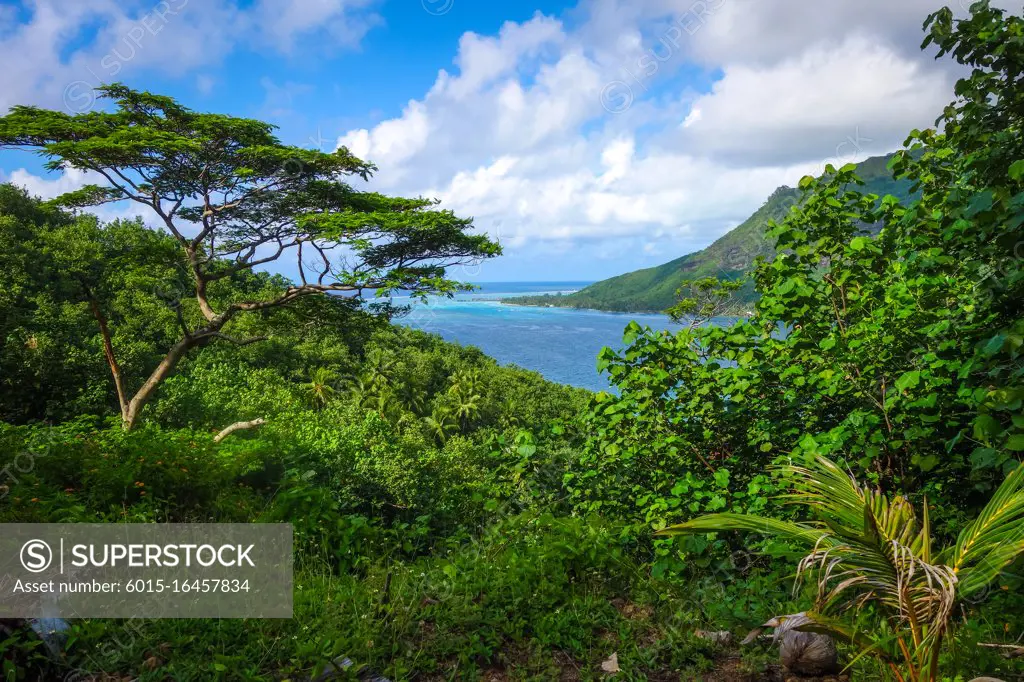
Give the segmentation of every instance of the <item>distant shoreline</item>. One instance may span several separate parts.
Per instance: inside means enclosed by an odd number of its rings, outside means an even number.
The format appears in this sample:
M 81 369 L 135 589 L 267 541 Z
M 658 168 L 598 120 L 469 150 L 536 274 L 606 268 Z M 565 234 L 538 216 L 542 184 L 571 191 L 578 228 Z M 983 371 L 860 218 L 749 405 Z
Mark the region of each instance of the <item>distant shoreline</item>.
M 664 310 L 650 310 L 640 309 L 620 310 L 596 308 L 591 305 L 557 305 L 544 301 L 523 301 L 523 299 L 537 299 L 552 298 L 557 299 L 562 297 L 556 295 L 546 296 L 515 297 L 499 300 L 504 305 L 523 307 L 554 308 L 604 313 L 618 315 L 653 315 L 668 316 Z M 746 310 L 741 315 L 731 316 L 737 319 L 750 317 L 754 314 L 752 310 Z
M 659 315 L 665 314 L 663 310 L 631 309 L 626 310 L 598 308 L 591 305 L 576 305 L 570 304 L 558 305 L 546 299 L 559 299 L 568 297 L 573 294 L 563 295 L 529 296 L 519 296 L 499 299 L 502 304 L 523 307 L 555 308 L 628 315 L 632 314 Z

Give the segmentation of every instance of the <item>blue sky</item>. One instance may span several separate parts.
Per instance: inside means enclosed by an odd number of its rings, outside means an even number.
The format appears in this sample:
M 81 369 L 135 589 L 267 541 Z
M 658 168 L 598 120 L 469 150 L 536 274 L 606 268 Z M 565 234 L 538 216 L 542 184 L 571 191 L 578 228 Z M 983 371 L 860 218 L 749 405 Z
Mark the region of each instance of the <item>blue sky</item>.
M 285 142 L 331 150 L 341 143 L 381 168 L 370 187 L 388 193 L 433 196 L 503 242 L 506 255 L 460 274 L 480 281 L 597 279 L 658 264 L 704 247 L 750 215 L 779 184 L 792 184 L 828 163 L 857 160 L 895 149 L 911 128 L 929 126 L 950 97 L 957 69 L 918 50 L 922 19 L 943 3 L 925 0 L 809 4 L 800 0 L 582 0 L 578 2 L 446 0 L 78 0 L 1 0 L 0 5 L 0 61 L 7 69 L 0 110 L 22 103 L 80 112 L 95 106 L 90 88 L 114 80 L 176 97 L 191 108 L 259 118 L 276 123 Z M 0 151 L 0 180 L 10 180 L 46 198 L 87 182 L 82 173 L 45 174 L 36 158 L 21 151 Z M 134 209 L 114 207 L 104 218 Z

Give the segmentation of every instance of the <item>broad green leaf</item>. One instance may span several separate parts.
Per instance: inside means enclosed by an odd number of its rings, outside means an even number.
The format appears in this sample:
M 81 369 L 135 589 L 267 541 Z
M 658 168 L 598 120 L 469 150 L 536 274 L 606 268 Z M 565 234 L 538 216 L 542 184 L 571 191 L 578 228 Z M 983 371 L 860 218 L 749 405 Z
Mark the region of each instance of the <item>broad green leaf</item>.
M 1011 179 L 1019 181 L 1024 177 L 1024 160 L 1018 160 L 1012 164 L 1009 168 L 1008 174 Z
M 896 388 L 900 391 L 904 391 L 910 388 L 916 387 L 920 382 L 921 373 L 917 370 L 913 370 L 905 373 L 898 378 L 896 382 Z

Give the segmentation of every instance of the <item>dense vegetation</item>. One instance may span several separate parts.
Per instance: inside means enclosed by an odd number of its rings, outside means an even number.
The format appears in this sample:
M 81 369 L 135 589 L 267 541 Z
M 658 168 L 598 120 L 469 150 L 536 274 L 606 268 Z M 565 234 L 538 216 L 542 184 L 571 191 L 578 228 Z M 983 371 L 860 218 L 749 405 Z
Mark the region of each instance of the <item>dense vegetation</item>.
M 759 257 L 770 259 L 776 254 L 775 244 L 767 229 L 771 221 L 782 220 L 801 199 L 800 189 L 783 186 L 778 188 L 754 214 L 703 250 L 683 256 L 662 265 L 616 276 L 593 284 L 575 293 L 558 295 L 554 294 L 508 298 L 505 302 L 518 305 L 532 305 L 604 310 L 618 312 L 663 312 L 675 303 L 678 289 L 686 282 L 711 277 L 723 280 L 741 280 L 751 269 Z M 904 200 L 909 198 L 910 182 L 894 179 L 886 166 L 889 157 L 874 157 L 857 165 L 857 174 L 865 183 L 864 191 L 883 196 L 890 194 Z M 750 311 L 758 295 L 752 283 L 748 282 L 734 297 L 735 305 L 731 311 L 739 315 Z
M 1024 595 L 1018 554 L 1024 549 L 1024 469 L 1024 275 L 1019 244 L 1024 243 L 1024 21 L 977 3 L 965 22 L 941 11 L 927 21 L 928 41 L 972 68 L 938 130 L 914 131 L 888 168 L 912 193 L 881 196 L 850 165 L 800 182 L 801 200 L 763 238 L 778 244 L 779 256 L 757 262 L 753 283 L 760 296 L 752 315 L 728 327 L 701 325 L 732 290 L 702 284 L 703 301 L 674 302 L 697 318 L 675 335 L 629 325 L 621 351 L 605 350 L 598 361 L 618 390 L 592 396 L 390 322 L 402 311 L 341 296 L 304 295 L 252 309 L 180 356 L 133 420 L 125 419 L 125 395 L 148 380 L 174 347 L 235 305 L 279 300 L 304 286 L 246 267 L 254 234 L 235 222 L 233 242 L 189 251 L 192 237 L 126 220 L 105 224 L 0 186 L 0 521 L 288 521 L 296 526 L 296 612 L 292 621 L 74 621 L 64 656 L 55 660 L 23 629 L 0 641 L 0 660 L 9 679 L 101 679 L 100 673 L 143 680 L 309 679 L 340 656 L 396 679 L 595 679 L 614 672 L 623 679 L 779 680 L 770 648 L 760 643 L 732 653 L 698 634 L 698 630 L 744 631 L 775 616 L 818 608 L 835 630 L 853 633 L 840 652 L 857 680 L 938 680 L 1014 674 L 1014 663 L 977 642 L 1012 644 L 1024 633 Z M 391 276 L 381 287 L 451 292 L 443 267 L 408 270 L 408 258 L 494 254 L 489 241 L 461 242 L 469 223 L 418 204 L 347 194 L 343 201 L 398 210 L 362 211 L 359 220 L 394 228 L 398 246 L 375 253 L 373 239 L 354 244 Z M 75 157 L 63 163 L 121 163 L 195 151 L 189 140 L 212 129 L 164 98 L 114 91 L 158 105 L 178 120 L 173 145 L 116 155 L 118 119 L 61 119 L 33 109 L 0 120 L 0 137 Z M 791 578 L 809 538 L 842 556 L 844 589 L 819 594 L 829 574 L 790 592 Z M 910 554 L 956 588 L 941 603 L 921 582 L 902 581 Z M 853 610 L 828 597 L 868 585 Z M 307 200 L 324 176 L 281 189 Z M 95 187 L 64 201 L 73 205 L 110 198 Z M 266 423 L 217 438 L 226 425 L 258 419 Z M 302 234 L 313 240 L 346 238 L 346 229 Z M 777 494 L 795 490 L 807 508 L 790 507 Z M 741 517 L 768 519 L 759 527 L 723 524 Z M 789 530 L 768 538 L 725 530 Z M 335 280 L 339 289 L 359 288 L 349 273 Z M 926 544 L 912 508 L 924 510 Z M 285 234 L 296 236 L 277 200 Z M 52 141 L 69 124 L 74 140 Z M 342 223 L 317 217 L 306 228 Z
M 357 190 L 347 181 L 354 176 L 366 180 L 377 169 L 342 148 L 328 153 L 281 144 L 269 124 L 254 120 L 194 112 L 170 98 L 137 91 L 118 84 L 98 88 L 101 98 L 114 101 L 117 109 L 76 115 L 19 105 L 0 120 L 0 142 L 6 147 L 34 150 L 45 159 L 48 170 L 81 169 L 103 179 L 104 185 L 87 185 L 57 198 L 56 205 L 77 208 L 122 202 L 141 205 L 153 221 L 175 238 L 163 247 L 176 250 L 178 257 L 164 266 L 181 270 L 176 280 L 165 275 L 164 281 L 186 293 L 191 305 L 175 307 L 178 330 L 142 383 L 126 383 L 103 308 L 104 290 L 123 276 L 118 264 L 94 247 L 97 238 L 68 231 L 56 264 L 73 272 L 99 326 L 125 429 L 134 428 L 156 391 L 190 352 L 224 341 L 242 345 L 263 341 L 262 336 L 237 337 L 244 318 L 329 292 L 361 293 L 368 288 L 383 296 L 398 288 L 419 296 L 451 292 L 465 287 L 444 277 L 447 267 L 498 255 L 501 248 L 485 236 L 471 233 L 472 221 L 435 208 L 435 200 L 393 197 Z M 287 256 L 294 257 L 301 281 L 272 290 L 224 289 L 223 282 Z
M 908 558 L 934 588 L 947 564 L 953 572 L 951 594 L 988 591 L 988 582 L 968 582 L 969 561 L 982 561 L 1007 590 L 1021 590 L 1016 572 L 1000 570 L 1024 550 L 1024 490 L 1019 469 L 1024 443 L 1024 308 L 1024 233 L 1024 144 L 1020 135 L 1024 106 L 1024 23 L 978 3 L 970 20 L 955 23 L 949 10 L 931 16 L 926 44 L 934 43 L 974 70 L 956 86 L 959 99 L 945 110 L 939 130 L 914 131 L 889 164 L 895 177 L 913 182 L 914 201 L 864 192 L 853 164 L 801 182 L 804 197 L 783 222 L 770 227 L 781 254 L 758 264 L 753 278 L 760 296 L 753 315 L 727 327 L 693 325 L 676 334 L 630 326 L 624 352 L 604 351 L 600 361 L 620 387 L 619 396 L 599 395 L 591 414 L 601 427 L 592 434 L 586 477 L 595 482 L 587 498 L 597 508 L 628 518 L 639 506 L 657 529 L 679 518 L 679 510 L 720 514 L 695 529 L 774 528 L 763 522 L 734 525 L 735 514 L 785 519 L 794 512 L 765 501 L 764 492 L 802 484 L 805 467 L 829 457 L 868 485 L 900 493 L 899 514 L 889 514 L 865 500 L 852 522 L 822 504 L 814 508 L 834 539 L 861 560 L 860 566 L 836 551 L 821 563 L 823 591 L 815 601 L 824 607 L 853 584 L 917 586 L 905 575 Z M 955 541 L 956 551 L 933 555 L 914 546 L 919 529 L 903 515 L 909 504 L 927 506 L 925 533 L 933 547 Z M 910 644 L 917 671 L 906 664 L 903 679 L 937 679 L 936 664 L 916 632 Z M 868 593 L 856 614 L 867 619 L 866 632 L 886 639 L 873 650 L 884 651 L 904 633 L 878 626 Z M 914 617 L 905 594 L 895 606 L 900 624 L 914 635 Z M 946 625 L 942 615 L 924 636 L 941 642 Z M 680 549 L 703 549 L 705 534 L 690 535 Z M 980 520 L 965 537 L 959 531 L 981 511 Z M 876 236 L 863 234 L 863 225 L 881 226 Z M 935 596 L 922 596 L 921 613 Z M 980 511 L 994 494 L 996 506 Z M 1009 475 L 1009 489 L 995 492 Z M 781 533 L 791 543 L 801 534 Z M 723 551 L 733 546 L 719 535 Z

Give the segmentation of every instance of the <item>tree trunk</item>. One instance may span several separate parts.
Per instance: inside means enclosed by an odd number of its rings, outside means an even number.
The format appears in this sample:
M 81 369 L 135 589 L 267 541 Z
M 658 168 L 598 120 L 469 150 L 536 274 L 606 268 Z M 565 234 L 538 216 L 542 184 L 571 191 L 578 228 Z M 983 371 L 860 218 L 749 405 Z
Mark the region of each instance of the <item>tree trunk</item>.
M 128 402 L 122 413 L 122 420 L 124 431 L 131 431 L 137 424 L 142 410 L 155 394 L 160 384 L 167 378 L 187 352 L 198 343 L 192 337 L 186 337 L 174 345 L 141 387 Z
M 91 289 L 84 278 L 79 278 L 89 303 L 91 311 L 98 324 L 103 342 L 104 354 L 114 380 L 119 406 L 123 419 L 125 416 L 128 404 L 121 370 L 114 351 L 107 321 L 101 309 L 98 301 L 93 294 Z

